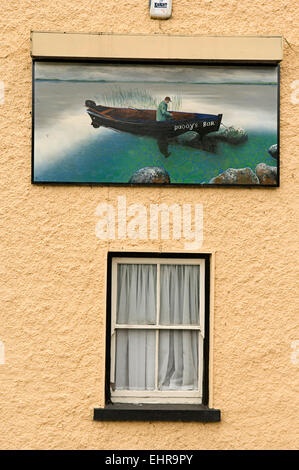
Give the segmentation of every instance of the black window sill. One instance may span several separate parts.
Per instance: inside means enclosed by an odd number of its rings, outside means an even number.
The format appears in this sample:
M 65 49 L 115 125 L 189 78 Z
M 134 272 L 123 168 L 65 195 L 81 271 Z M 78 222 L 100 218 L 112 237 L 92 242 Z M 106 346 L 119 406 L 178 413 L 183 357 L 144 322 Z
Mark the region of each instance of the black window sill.
M 132 404 L 110 404 L 105 406 L 105 408 L 94 408 L 94 421 L 168 421 L 197 422 L 219 422 L 221 418 L 221 414 L 219 409 L 212 409 L 202 405 L 188 405 L 176 404 L 170 405 L 142 404 L 138 405 Z

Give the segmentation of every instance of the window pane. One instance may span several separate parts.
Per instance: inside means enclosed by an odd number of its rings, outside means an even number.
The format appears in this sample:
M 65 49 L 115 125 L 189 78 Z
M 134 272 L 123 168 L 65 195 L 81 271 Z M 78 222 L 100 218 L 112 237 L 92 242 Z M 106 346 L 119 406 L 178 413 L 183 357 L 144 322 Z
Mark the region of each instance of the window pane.
M 122 324 L 155 324 L 156 320 L 156 293 L 157 269 L 157 265 L 133 264 L 118 264 L 118 268 L 117 277 L 118 281 L 117 298 L 117 323 Z
M 200 266 L 184 265 L 162 265 L 160 271 L 160 323 L 165 325 L 186 324 L 199 324 L 200 292 Z
M 116 338 L 116 354 L 115 377 L 115 389 L 140 390 L 153 390 L 155 387 L 155 351 L 156 335 L 155 331 L 133 330 L 118 330 Z
M 159 332 L 159 362 L 158 385 L 160 390 L 198 390 L 198 332 L 194 331 L 165 330 Z

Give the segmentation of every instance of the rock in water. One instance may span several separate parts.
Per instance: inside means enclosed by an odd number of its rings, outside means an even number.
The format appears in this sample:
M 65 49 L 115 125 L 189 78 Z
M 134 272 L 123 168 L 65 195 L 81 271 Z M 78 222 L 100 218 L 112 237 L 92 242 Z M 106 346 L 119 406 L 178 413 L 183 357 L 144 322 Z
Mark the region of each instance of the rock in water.
M 192 131 L 188 131 L 188 132 L 182 134 L 177 137 L 177 139 L 178 143 L 183 144 L 187 144 L 187 145 L 194 142 L 194 141 L 199 140 L 199 136 L 197 132 Z
M 203 139 L 212 139 L 219 140 L 227 142 L 231 144 L 239 144 L 244 142 L 248 140 L 248 136 L 247 132 L 243 129 L 241 128 L 237 128 L 237 129 L 231 126 L 232 127 L 227 128 L 224 130 L 209 133 L 203 137 L 205 138 Z
M 204 139 L 206 138 L 201 139 L 198 133 L 193 131 L 189 131 L 185 133 L 178 136 L 177 136 L 175 140 L 177 144 L 194 148 L 206 151 L 206 152 L 215 153 L 217 147 L 218 141 L 214 139 Z
M 244 168 L 238 169 L 230 168 L 225 171 L 217 176 L 213 178 L 208 182 L 211 184 L 232 184 L 230 185 L 237 184 L 259 184 L 259 180 L 255 173 L 249 168 Z
M 129 183 L 146 184 L 150 183 L 165 184 L 170 184 L 170 177 L 166 170 L 162 168 L 158 167 L 145 167 L 136 171 L 132 176 L 129 181 Z
M 256 167 L 255 171 L 261 185 L 277 185 L 277 167 L 273 166 L 269 166 L 264 163 L 259 163 Z
M 270 146 L 268 150 L 268 152 L 273 158 L 277 159 L 278 155 L 278 149 L 277 144 L 273 144 L 275 145 Z
M 248 140 L 248 136 L 247 132 L 244 129 L 240 128 L 235 129 L 234 127 L 230 127 L 225 130 L 225 138 L 227 142 L 234 144 L 236 144 L 244 142 Z

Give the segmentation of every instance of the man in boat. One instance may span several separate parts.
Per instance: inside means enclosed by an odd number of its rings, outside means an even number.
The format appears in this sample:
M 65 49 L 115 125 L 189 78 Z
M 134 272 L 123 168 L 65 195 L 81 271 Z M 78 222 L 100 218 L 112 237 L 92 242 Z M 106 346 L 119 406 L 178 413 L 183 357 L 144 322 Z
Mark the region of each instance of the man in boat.
M 172 117 L 171 113 L 167 111 L 168 105 L 171 101 L 170 97 L 167 96 L 162 100 L 157 109 L 156 116 L 156 121 L 166 121 L 172 118 Z M 166 157 L 166 158 L 170 156 L 170 152 L 168 150 L 168 142 L 166 138 L 165 137 L 161 137 L 157 140 L 160 152 Z
M 172 115 L 167 110 L 169 102 L 171 102 L 171 101 L 170 97 L 167 96 L 163 99 L 165 100 L 162 100 L 157 109 L 156 116 L 156 121 L 165 121 L 172 118 Z

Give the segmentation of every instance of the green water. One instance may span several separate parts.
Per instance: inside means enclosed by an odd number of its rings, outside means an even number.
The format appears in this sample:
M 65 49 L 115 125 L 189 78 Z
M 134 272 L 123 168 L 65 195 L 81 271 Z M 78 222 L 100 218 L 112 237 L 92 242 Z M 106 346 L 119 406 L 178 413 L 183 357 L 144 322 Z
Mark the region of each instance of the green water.
M 268 154 L 267 149 L 277 140 L 274 133 L 263 134 L 249 133 L 248 141 L 239 145 L 231 145 L 220 141 L 213 153 L 202 150 L 170 143 L 168 148 L 171 153 L 167 159 L 160 152 L 156 140 L 152 138 L 140 137 L 124 133 L 116 133 L 111 130 L 106 138 L 107 145 L 105 149 L 105 141 L 95 139 L 92 143 L 81 145 L 74 151 L 39 173 L 38 179 L 45 181 L 127 183 L 136 170 L 148 166 L 156 166 L 165 168 L 169 175 L 172 183 L 194 184 L 203 183 L 208 183 L 210 179 L 229 168 L 239 168 L 250 167 L 253 171 L 257 164 L 263 162 L 269 165 L 276 165 L 276 161 Z M 101 128 L 96 131 L 101 133 Z M 111 134 L 117 134 L 114 138 Z

